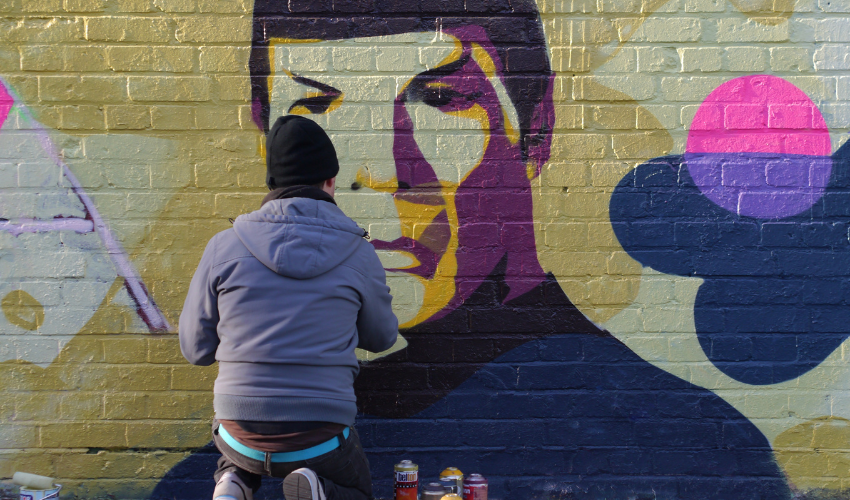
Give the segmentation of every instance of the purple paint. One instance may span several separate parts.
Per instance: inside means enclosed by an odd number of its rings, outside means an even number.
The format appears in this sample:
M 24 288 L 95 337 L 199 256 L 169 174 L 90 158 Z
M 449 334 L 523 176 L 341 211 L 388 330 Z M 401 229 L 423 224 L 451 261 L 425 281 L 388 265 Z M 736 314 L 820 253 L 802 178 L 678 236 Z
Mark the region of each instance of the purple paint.
M 0 221 L 0 231 L 5 231 L 16 237 L 24 233 L 38 233 L 54 231 L 73 231 L 79 233 L 88 233 L 94 231 L 94 222 L 88 219 L 78 218 L 58 218 L 51 220 L 21 219 L 16 223 L 9 221 Z
M 832 161 L 830 157 L 798 155 L 755 153 L 702 153 L 685 155 L 689 172 L 702 193 L 718 205 L 734 213 L 757 218 L 779 218 L 795 215 L 809 209 L 824 193 L 832 167 Z
M 430 319 L 435 320 L 452 311 L 474 292 L 502 260 L 506 261 L 505 281 L 510 291 L 503 300 L 510 300 L 537 286 L 546 277 L 536 257 L 529 169 L 536 175 L 549 156 L 549 147 L 554 119 L 552 96 L 554 78 L 550 76 L 544 99 L 532 115 L 532 131 L 524 159 L 521 141 L 512 141 L 506 131 L 504 106 L 514 106 L 513 102 L 501 102 L 492 82 L 472 56 L 475 43 L 488 54 L 495 68 L 496 75 L 505 85 L 502 61 L 483 28 L 475 25 L 444 30 L 462 42 L 462 53 L 458 61 L 443 67 L 444 72 L 428 74 L 413 80 L 394 101 L 394 138 L 393 149 L 398 187 L 393 196 L 407 206 L 421 204 L 423 211 L 438 206 L 446 206 L 427 226 L 416 240 L 406 237 L 390 241 L 372 240 L 376 249 L 406 251 L 419 261 L 411 267 L 389 270 L 406 272 L 427 279 L 435 279 L 440 262 L 445 258 L 454 229 L 457 239 L 456 257 L 455 295 L 446 307 Z M 409 102 L 424 102 L 448 114 L 461 114 L 477 105 L 484 112 L 470 115 L 482 120 L 482 130 L 488 135 L 480 162 L 453 188 L 456 179 L 440 179 L 416 143 L 413 122 L 407 109 Z M 438 88 L 449 89 L 442 95 Z

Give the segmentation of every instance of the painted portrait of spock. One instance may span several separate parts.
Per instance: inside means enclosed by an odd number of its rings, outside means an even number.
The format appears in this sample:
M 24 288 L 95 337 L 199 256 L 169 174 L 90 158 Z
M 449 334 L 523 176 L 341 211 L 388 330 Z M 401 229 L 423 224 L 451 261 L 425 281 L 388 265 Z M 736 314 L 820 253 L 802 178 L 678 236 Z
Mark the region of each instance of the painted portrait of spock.
M 498 15 L 476 15 L 449 7 L 415 15 L 396 13 L 319 17 L 283 14 L 277 3 L 260 1 L 255 5 L 254 47 L 251 59 L 253 110 L 258 126 L 267 131 L 271 117 L 294 113 L 314 119 L 329 131 L 342 162 L 335 195 L 341 208 L 366 229 L 386 269 L 403 338 L 383 361 L 366 365 L 366 370 L 407 358 L 408 353 L 434 352 L 441 359 L 482 344 L 482 337 L 465 327 L 465 312 L 454 313 L 488 282 L 492 288 L 494 273 L 500 275 L 500 302 L 509 301 L 541 286 L 546 277 L 537 260 L 533 228 L 531 183 L 548 159 L 554 116 L 552 97 L 553 74 L 550 69 L 543 33 L 534 2 L 507 3 Z M 445 390 L 454 387 L 492 358 L 526 341 L 528 336 L 519 331 L 494 343 L 487 340 L 472 364 L 462 363 L 437 373 Z M 406 406 L 405 412 L 426 408 L 445 392 L 428 390 L 423 383 L 417 387 L 414 406 Z M 436 322 L 459 335 L 437 339 L 423 332 Z M 375 411 L 389 411 L 380 393 L 361 396 L 361 402 L 375 401 Z M 386 395 L 396 401 L 395 389 Z
M 328 132 L 341 161 L 335 196 L 339 207 L 368 231 L 386 269 L 404 339 L 382 357 L 363 361 L 357 382 L 358 422 L 379 498 L 390 497 L 392 464 L 405 457 L 417 463 L 424 482 L 448 465 L 489 477 L 491 498 L 634 498 L 721 499 L 786 498 L 790 493 L 765 438 L 750 421 L 714 394 L 650 365 L 610 334 L 586 319 L 539 262 L 534 234 L 532 182 L 549 158 L 554 120 L 553 77 L 540 18 L 534 1 L 333 3 L 259 0 L 255 5 L 251 68 L 253 114 L 263 132 L 278 115 L 301 114 L 320 123 Z M 200 480 L 214 465 L 213 454 L 197 453 L 174 468 L 154 492 L 155 499 L 192 491 L 203 499 L 213 488 Z

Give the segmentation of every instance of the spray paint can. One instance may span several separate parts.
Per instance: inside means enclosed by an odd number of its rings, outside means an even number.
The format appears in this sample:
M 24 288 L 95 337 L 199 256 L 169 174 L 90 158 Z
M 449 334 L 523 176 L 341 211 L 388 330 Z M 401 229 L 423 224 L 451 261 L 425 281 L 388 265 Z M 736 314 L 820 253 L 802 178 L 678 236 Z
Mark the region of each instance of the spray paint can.
M 446 494 L 449 493 L 454 493 L 458 494 L 462 492 L 457 488 L 457 481 L 455 477 L 440 477 L 440 483 L 444 489 Z
M 418 494 L 418 465 L 409 460 L 403 460 L 394 466 L 395 476 L 395 500 L 417 500 Z
M 443 486 L 438 482 L 433 482 L 424 486 L 421 496 L 421 500 L 441 500 L 447 492 Z
M 472 474 L 464 481 L 463 492 L 463 500 L 487 500 L 488 496 L 488 482 L 481 474 Z
M 463 483 L 463 474 L 458 468 L 454 467 L 448 467 L 441 472 L 440 476 L 441 482 L 446 478 L 452 478 L 455 482 L 455 486 L 451 492 L 459 495 L 462 493 Z M 447 483 L 443 483 L 444 485 Z

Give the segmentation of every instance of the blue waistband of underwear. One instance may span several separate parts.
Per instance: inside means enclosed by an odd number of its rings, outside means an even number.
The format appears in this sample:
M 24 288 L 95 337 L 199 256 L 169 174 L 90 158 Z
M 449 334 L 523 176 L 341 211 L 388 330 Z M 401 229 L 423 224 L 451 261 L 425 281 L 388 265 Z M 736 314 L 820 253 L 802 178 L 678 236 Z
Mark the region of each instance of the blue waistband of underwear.
M 281 452 L 271 453 L 270 462 L 291 462 L 307 460 L 320 456 L 334 450 L 340 446 L 340 440 L 335 436 L 329 440 L 309 448 L 302 450 L 287 452 Z M 217 431 L 226 444 L 235 451 L 249 458 L 263 462 L 266 460 L 266 452 L 253 449 L 241 443 L 228 433 L 223 425 L 219 425 Z M 350 432 L 350 428 L 346 427 L 342 432 L 343 438 L 348 439 Z

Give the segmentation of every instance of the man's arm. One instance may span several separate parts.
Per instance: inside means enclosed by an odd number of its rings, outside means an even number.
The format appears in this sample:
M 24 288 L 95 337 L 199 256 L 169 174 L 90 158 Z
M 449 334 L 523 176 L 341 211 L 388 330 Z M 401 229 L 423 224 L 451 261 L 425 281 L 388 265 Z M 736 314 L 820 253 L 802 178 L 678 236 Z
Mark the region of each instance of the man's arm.
M 211 271 L 214 261 L 215 236 L 207 246 L 191 282 L 180 318 L 179 325 L 179 337 L 182 354 L 191 364 L 204 366 L 211 365 L 215 360 L 215 355 L 219 342 L 217 331 L 219 316 L 217 301 L 217 293 Z
M 398 336 L 398 321 L 392 310 L 390 290 L 386 283 L 386 273 L 373 249 L 369 262 L 370 266 L 364 276 L 364 289 L 361 295 L 361 308 L 358 314 L 357 327 L 359 338 L 358 348 L 373 352 L 385 351 L 393 346 Z

